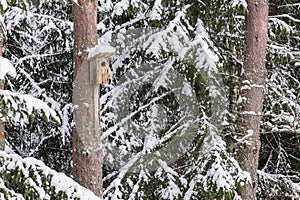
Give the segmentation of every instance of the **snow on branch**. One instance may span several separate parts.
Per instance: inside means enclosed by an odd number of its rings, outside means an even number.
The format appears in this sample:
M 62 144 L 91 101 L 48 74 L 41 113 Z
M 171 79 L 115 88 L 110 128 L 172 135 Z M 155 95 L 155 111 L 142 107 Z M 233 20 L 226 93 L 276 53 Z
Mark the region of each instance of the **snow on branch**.
M 245 8 L 247 8 L 247 6 L 248 6 L 246 1 L 244 0 L 232 0 L 230 4 L 231 4 L 232 8 L 233 7 L 240 5 L 241 5 Z
M 268 173 L 264 171 L 260 170 L 257 171 L 258 175 L 258 181 L 260 186 L 257 192 L 260 196 L 268 194 L 266 195 L 271 199 L 275 199 L 279 197 L 284 197 L 290 199 L 299 199 L 300 197 L 300 187 L 299 183 L 291 181 L 293 177 L 289 175 L 285 175 Z M 260 188 L 269 188 L 264 191 Z M 298 179 L 298 176 L 294 176 L 294 178 Z
M 4 180 L 0 177 L 0 191 L 4 191 L 6 191 L 2 193 L 2 192 L 0 194 L 0 198 L 3 199 L 8 199 L 21 200 L 25 200 L 23 196 L 20 194 L 12 190 L 8 189 L 5 185 L 5 184 Z
M 278 6 L 279 8 L 284 7 L 294 7 L 294 6 L 296 7 L 300 7 L 300 3 L 292 3 L 294 4 L 289 4 Z
M 17 118 L 28 118 L 28 115 L 32 115 L 34 111 L 41 112 L 42 112 L 48 121 L 49 120 L 51 116 L 56 122 L 60 123 L 60 119 L 57 115 L 55 111 L 50 108 L 46 103 L 30 95 L 23 94 L 6 90 L 0 90 L 0 95 L 2 98 L 2 103 L 4 104 L 4 108 L 3 110 L 7 113 L 2 113 L 2 115 L 6 118 L 12 117 L 18 112 L 20 113 L 19 114 Z M 13 77 L 16 77 L 16 71 L 14 67 L 10 62 L 9 60 L 3 57 L 0 57 L 0 79 L 3 80 L 7 74 Z M 27 116 L 27 117 L 24 117 L 24 115 Z
M 269 19 L 271 22 L 272 23 L 276 26 L 278 26 L 282 29 L 287 31 L 289 33 L 293 32 L 294 28 L 293 30 L 293 27 L 288 24 L 284 21 L 279 19 L 274 16 L 269 16 Z M 276 16 L 278 17 L 277 14 Z
M 288 18 L 288 19 L 298 23 L 300 23 L 300 19 L 297 19 L 291 16 L 291 15 L 286 14 L 282 14 L 280 15 L 273 15 L 268 17 L 273 18 Z
M 7 1 L 5 0 L 0 0 L 0 5 L 3 10 L 6 10 L 8 6 Z
M 300 130 L 288 129 L 279 129 L 281 130 L 276 130 L 268 131 L 260 132 L 260 134 L 279 134 L 292 133 L 298 135 L 300 135 Z
M 13 92 L 6 90 L 0 90 L 0 95 L 2 98 L 2 102 L 5 106 L 5 108 L 7 108 L 3 110 L 8 112 L 6 113 L 2 113 L 2 116 L 7 119 L 12 120 L 9 118 L 17 117 L 13 120 L 17 121 L 22 119 L 23 118 L 29 118 L 28 116 L 32 115 L 35 112 L 39 112 L 43 113 L 44 117 L 46 117 L 46 120 L 50 120 L 51 116 L 56 122 L 61 123 L 60 119 L 57 115 L 55 111 L 50 108 L 46 103 L 30 95 Z
M 200 160 L 198 165 L 195 167 L 196 171 L 202 171 L 206 168 L 205 173 L 198 174 L 198 179 L 192 180 L 202 184 L 203 184 L 204 192 L 214 191 L 216 193 L 223 193 L 221 192 L 229 193 L 234 192 L 238 184 L 242 186 L 247 182 L 250 182 L 251 178 L 249 173 L 241 169 L 238 163 L 226 150 L 226 144 L 224 140 L 219 136 L 214 127 L 209 127 L 209 133 L 205 138 L 202 145 L 201 150 L 203 156 Z M 196 183 L 189 183 L 195 186 Z
M 16 75 L 16 71 L 13 65 L 11 64 L 9 60 L 3 57 L 0 57 L 0 79 L 3 80 L 4 80 L 4 79 L 7 74 L 13 77 L 17 76 Z
M 28 199 L 28 194 L 30 197 L 30 199 L 62 199 L 101 200 L 94 193 L 87 189 L 81 186 L 76 182 L 62 173 L 59 173 L 49 168 L 41 161 L 31 157 L 25 158 L 24 159 L 18 155 L 14 154 L 8 154 L 0 150 L 0 190 L 0 198 L 8 193 L 14 199 Z
M 102 138 L 103 140 L 115 131 L 125 123 L 130 120 L 131 120 L 133 116 L 140 112 L 142 110 L 150 106 L 156 102 L 162 99 L 169 94 L 170 94 L 175 91 L 173 90 L 171 90 L 171 91 L 164 94 L 155 98 L 154 98 L 148 103 L 138 108 L 139 109 L 131 113 L 114 126 L 109 128 L 109 129 L 104 132 L 103 131 Z

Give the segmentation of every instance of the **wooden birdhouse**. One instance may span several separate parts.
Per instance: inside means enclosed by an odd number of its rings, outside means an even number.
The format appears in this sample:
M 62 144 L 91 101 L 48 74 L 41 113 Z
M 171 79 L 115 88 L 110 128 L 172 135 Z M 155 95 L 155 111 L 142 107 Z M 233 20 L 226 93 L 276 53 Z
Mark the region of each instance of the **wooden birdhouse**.
M 97 85 L 101 84 L 105 84 L 109 83 L 109 73 L 108 75 L 109 69 L 109 58 L 114 54 L 115 50 L 113 47 L 104 45 L 99 45 L 95 47 L 89 52 L 89 53 L 87 61 L 88 61 L 89 65 L 89 75 L 90 83 L 93 84 Z

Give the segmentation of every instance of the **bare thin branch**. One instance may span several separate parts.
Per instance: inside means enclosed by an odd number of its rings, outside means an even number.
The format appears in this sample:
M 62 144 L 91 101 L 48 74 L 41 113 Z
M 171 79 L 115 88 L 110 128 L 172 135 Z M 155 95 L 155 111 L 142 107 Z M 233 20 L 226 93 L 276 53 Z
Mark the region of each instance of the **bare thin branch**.
M 300 130 L 285 129 L 281 129 L 283 130 L 269 131 L 259 133 L 263 135 L 270 134 L 276 134 L 287 133 L 291 133 L 295 134 L 300 135 Z
M 300 23 L 300 19 L 297 19 L 287 14 L 280 14 L 282 15 L 277 15 L 269 16 L 269 18 L 287 18 L 295 22 Z

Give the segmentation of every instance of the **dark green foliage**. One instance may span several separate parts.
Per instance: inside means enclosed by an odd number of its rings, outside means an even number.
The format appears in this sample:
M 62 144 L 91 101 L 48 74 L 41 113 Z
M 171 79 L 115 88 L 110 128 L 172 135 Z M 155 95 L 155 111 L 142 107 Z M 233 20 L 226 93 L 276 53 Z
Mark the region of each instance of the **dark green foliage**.
M 72 199 L 76 200 L 85 199 L 93 199 L 97 200 L 98 198 L 89 191 L 87 189 L 83 188 L 71 179 L 66 176 L 67 175 L 57 173 L 56 171 L 52 170 L 44 165 L 44 163 L 33 158 L 29 158 L 23 159 L 19 156 L 15 155 L 10 155 L 0 152 L 0 164 L 1 168 L 0 173 L 0 194 L 3 194 L 5 199 L 10 199 L 12 198 L 30 200 L 37 200 L 50 199 L 61 200 Z
M 14 65 L 17 71 L 17 78 L 7 81 L 6 88 L 14 92 L 16 91 L 31 95 L 47 103 L 57 114 L 60 119 L 60 125 L 49 121 L 45 121 L 43 117 L 33 116 L 29 123 L 25 120 L 12 117 L 11 125 L 6 128 L 8 133 L 6 138 L 12 149 L 17 153 L 23 156 L 34 156 L 41 159 L 46 162 L 48 166 L 66 173 L 70 173 L 71 145 L 71 134 L 72 108 L 71 102 L 72 90 L 72 42 L 73 40 L 70 19 L 71 5 L 64 5 L 57 1 L 46 1 L 39 4 L 28 4 L 26 11 L 15 7 L 9 7 L 5 13 L 5 21 L 7 26 L 8 38 L 4 48 L 4 56 L 10 59 Z M 12 1 L 10 5 L 14 5 Z

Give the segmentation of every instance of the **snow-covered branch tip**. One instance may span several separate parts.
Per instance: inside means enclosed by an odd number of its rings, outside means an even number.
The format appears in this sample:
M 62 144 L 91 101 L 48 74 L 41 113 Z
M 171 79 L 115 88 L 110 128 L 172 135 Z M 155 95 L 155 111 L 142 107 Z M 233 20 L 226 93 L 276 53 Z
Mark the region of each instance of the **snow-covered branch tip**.
M 17 116 L 19 116 L 17 120 L 21 120 L 21 118 L 29 118 L 35 113 L 43 113 L 43 116 L 47 119 L 45 120 L 50 120 L 50 117 L 60 125 L 61 121 L 54 110 L 49 107 L 45 102 L 30 95 L 13 92 L 6 90 L 0 90 L 0 96 L 5 108 L 6 109 L 2 109 L 8 112 L 6 113 L 2 116 L 10 121 L 12 120 L 10 118 L 16 117 L 16 116 L 16 112 L 21 114 Z
M 62 173 L 57 172 L 53 170 L 48 167 L 41 161 L 31 157 L 23 158 L 16 154 L 7 154 L 6 152 L 0 151 L 0 163 L 1 167 L 0 174 L 0 199 L 19 199 L 21 200 L 30 198 L 31 199 L 51 199 L 90 200 L 101 200 L 93 192 L 83 187 L 73 180 Z M 4 189 L 4 195 L 6 191 L 11 192 L 11 194 L 8 194 L 9 198 L 1 198 Z M 23 183 L 24 187 L 19 187 L 19 180 L 23 180 L 22 185 Z M 18 192 L 19 193 L 15 193 L 16 187 Z
M 13 92 L 6 90 L 0 90 L 0 97 L 5 109 L 4 109 L 2 109 L 2 116 L 10 121 L 12 121 L 11 120 L 7 118 L 13 117 L 17 114 L 15 113 L 20 113 L 19 118 L 27 118 L 23 116 L 25 115 L 28 119 L 35 112 L 42 112 L 47 121 L 48 120 L 49 120 L 51 116 L 56 122 L 60 124 L 61 122 L 55 111 L 49 107 L 46 103 L 30 95 Z M 7 74 L 13 77 L 16 77 L 16 72 L 15 68 L 7 58 L 1 57 L 0 58 L 0 80 L 4 80 Z M 8 113 L 3 113 L 3 110 L 6 110 L 4 111 Z M 13 113 L 12 115 L 10 114 Z
M 9 60 L 3 57 L 0 57 L 0 79 L 3 80 L 4 80 L 5 76 L 8 75 L 13 76 L 11 77 L 16 77 L 16 71 L 14 67 Z
M 247 8 L 247 6 L 248 6 L 246 1 L 244 0 L 234 0 L 232 1 L 231 2 L 231 6 L 234 7 L 241 5 L 245 8 Z

